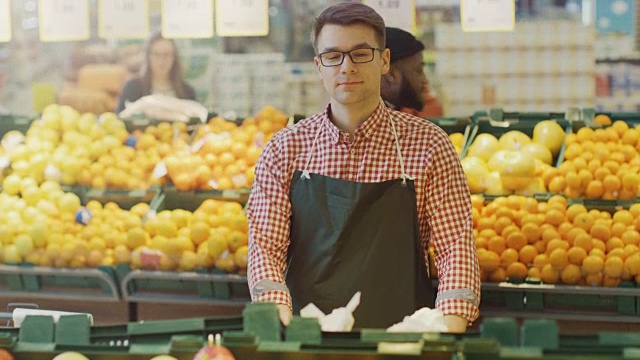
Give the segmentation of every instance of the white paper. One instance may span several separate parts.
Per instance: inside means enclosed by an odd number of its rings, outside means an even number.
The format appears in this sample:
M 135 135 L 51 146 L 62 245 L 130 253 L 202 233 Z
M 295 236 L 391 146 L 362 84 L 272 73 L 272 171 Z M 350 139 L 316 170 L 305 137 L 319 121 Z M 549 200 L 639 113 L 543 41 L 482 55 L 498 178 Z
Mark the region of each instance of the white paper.
M 213 0 L 164 0 L 162 4 L 162 35 L 167 38 L 209 38 L 213 37 Z
M 149 7 L 148 0 L 99 0 L 98 6 L 99 6 L 98 14 L 99 20 L 99 37 L 106 39 L 129 38 L 147 38 L 149 31 Z
M 12 318 L 14 327 L 20 327 L 22 323 L 27 315 L 52 316 L 56 324 L 59 320 L 60 316 L 67 315 L 85 315 L 89 318 L 91 326 L 93 323 L 93 316 L 88 313 L 82 313 L 70 312 L 56 311 L 35 309 L 15 308 L 12 314 Z
M 462 30 L 466 32 L 497 31 L 513 31 L 515 26 L 515 0 L 461 0 L 460 9 L 461 22 Z
M 372 8 L 383 17 L 386 26 L 399 28 L 411 33 L 415 33 L 415 0 L 364 0 L 363 2 Z
M 345 307 L 340 307 L 332 310 L 331 314 L 325 315 L 315 304 L 311 303 L 304 307 L 300 312 L 300 317 L 311 318 L 318 318 L 322 331 L 333 332 L 346 332 L 351 331 L 355 323 L 355 320 L 353 314 L 360 302 L 361 292 L 357 292 L 351 299 Z
M 86 40 L 90 38 L 90 30 L 88 0 L 39 0 L 38 5 L 40 40 L 44 42 L 65 41 L 73 41 Z
M 7 42 L 11 40 L 11 34 L 12 36 L 11 27 L 11 11 L 10 0 L 0 0 L 0 42 Z
M 444 322 L 444 316 L 441 310 L 437 309 L 431 309 L 426 307 L 416 311 L 410 316 L 405 317 L 402 322 L 395 324 L 387 329 L 387 332 L 438 332 L 436 333 L 448 332 L 448 328 Z
M 242 36 L 264 36 L 268 35 L 269 31 L 268 0 L 216 0 L 216 34 L 223 37 Z

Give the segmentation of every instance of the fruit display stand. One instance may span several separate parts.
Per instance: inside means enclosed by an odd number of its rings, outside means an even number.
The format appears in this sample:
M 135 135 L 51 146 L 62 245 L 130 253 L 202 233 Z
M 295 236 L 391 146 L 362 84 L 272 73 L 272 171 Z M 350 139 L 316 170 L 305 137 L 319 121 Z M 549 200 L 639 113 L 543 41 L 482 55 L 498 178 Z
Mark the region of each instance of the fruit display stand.
M 18 131 L 24 134 L 28 129 L 33 119 L 32 117 L 17 115 L 4 114 L 0 114 L 0 138 L 10 131 Z
M 640 357 L 640 333 L 607 332 L 591 333 L 579 336 L 562 333 L 554 321 L 539 319 L 525 320 L 520 326 L 514 318 L 498 318 L 485 320 L 479 331 L 460 335 L 416 332 L 389 333 L 382 329 L 362 329 L 349 332 L 335 333 L 322 332 L 317 320 L 295 317 L 285 331 L 281 326 L 275 304 L 251 304 L 245 308 L 241 317 L 196 318 L 167 321 L 138 322 L 112 326 L 91 326 L 87 317 L 82 315 L 61 316 L 57 322 L 47 316 L 27 316 L 19 328 L 0 328 L 0 348 L 17 359 L 50 359 L 58 354 L 80 353 L 94 360 L 129 359 L 149 359 L 154 356 L 169 355 L 176 359 L 208 359 L 203 355 L 229 351 L 228 356 L 212 358 L 229 359 L 433 359 L 514 359 L 519 358 L 542 359 L 636 359 Z M 211 338 L 219 334 L 220 344 L 213 344 Z

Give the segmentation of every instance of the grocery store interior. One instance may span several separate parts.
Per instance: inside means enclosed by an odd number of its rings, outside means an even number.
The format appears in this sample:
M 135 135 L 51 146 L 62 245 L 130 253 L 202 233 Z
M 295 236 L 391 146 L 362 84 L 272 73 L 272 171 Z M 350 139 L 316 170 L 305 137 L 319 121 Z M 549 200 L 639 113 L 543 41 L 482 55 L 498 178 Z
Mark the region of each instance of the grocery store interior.
M 640 359 L 640 0 L 362 0 L 381 14 L 387 25 L 408 31 L 424 44 L 423 65 L 428 82 L 423 109 L 413 111 L 444 129 L 457 152 L 468 182 L 481 284 L 480 316 L 463 335 L 391 334 L 382 329 L 343 333 L 321 332 L 318 322 L 296 317 L 286 331 L 279 321 L 276 308 L 252 304 L 246 277 L 250 250 L 246 208 L 262 149 L 275 134 L 309 116 L 324 111 L 330 99 L 319 76 L 310 39 L 311 25 L 322 9 L 348 0 L 0 0 L 0 324 L 0 359 L 85 359 L 181 359 L 370 358 L 502 358 L 600 355 L 602 359 Z M 153 95 L 141 96 L 145 82 L 130 82 L 156 70 L 148 57 L 178 63 L 167 88 L 154 87 Z M 174 43 L 162 53 L 149 46 L 154 35 Z M 433 246 L 425 251 L 434 284 L 438 283 Z M 222 334 L 222 346 L 210 334 Z

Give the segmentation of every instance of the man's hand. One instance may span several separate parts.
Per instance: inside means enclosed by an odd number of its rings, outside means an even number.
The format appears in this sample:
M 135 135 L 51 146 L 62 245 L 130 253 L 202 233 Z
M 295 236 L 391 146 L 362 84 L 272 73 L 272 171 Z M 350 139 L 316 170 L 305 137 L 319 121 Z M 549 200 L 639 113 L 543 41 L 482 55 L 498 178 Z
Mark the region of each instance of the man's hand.
M 444 321 L 449 333 L 462 333 L 466 332 L 468 322 L 466 318 L 456 315 L 444 315 Z
M 279 316 L 281 321 L 284 326 L 288 326 L 292 319 L 292 312 L 289 306 L 281 304 L 277 304 L 277 307 L 279 312 Z

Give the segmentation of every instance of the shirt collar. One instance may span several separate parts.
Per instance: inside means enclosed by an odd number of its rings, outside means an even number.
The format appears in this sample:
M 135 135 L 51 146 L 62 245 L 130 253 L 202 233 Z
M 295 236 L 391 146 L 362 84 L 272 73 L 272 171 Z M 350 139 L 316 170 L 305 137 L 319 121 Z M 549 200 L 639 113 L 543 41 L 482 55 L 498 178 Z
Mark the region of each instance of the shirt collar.
M 389 116 L 385 104 L 381 99 L 377 107 L 374 111 L 356 130 L 356 136 L 363 136 L 368 139 L 384 121 L 386 121 Z M 337 143 L 340 141 L 340 137 L 345 135 L 345 133 L 336 127 L 331 121 L 329 115 L 332 104 L 328 104 L 325 110 L 323 118 L 324 124 L 328 130 L 328 134 L 331 140 Z

